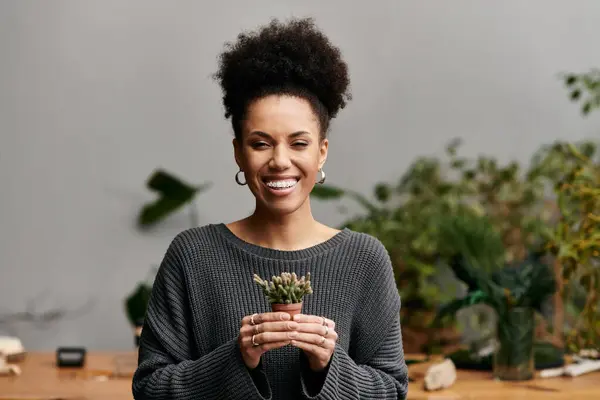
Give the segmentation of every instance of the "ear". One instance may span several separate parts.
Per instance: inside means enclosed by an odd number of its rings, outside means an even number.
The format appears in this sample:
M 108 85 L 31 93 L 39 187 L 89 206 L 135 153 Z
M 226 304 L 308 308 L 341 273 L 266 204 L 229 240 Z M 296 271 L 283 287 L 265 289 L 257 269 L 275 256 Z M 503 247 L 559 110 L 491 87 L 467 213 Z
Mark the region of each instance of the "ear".
M 325 163 L 327 158 L 328 150 L 328 139 L 324 139 L 320 141 L 319 150 L 319 169 L 323 168 L 323 166 Z
M 236 163 L 241 171 L 242 168 L 242 148 L 241 143 L 236 139 L 238 138 L 234 138 L 232 142 L 234 149 L 234 155 Z

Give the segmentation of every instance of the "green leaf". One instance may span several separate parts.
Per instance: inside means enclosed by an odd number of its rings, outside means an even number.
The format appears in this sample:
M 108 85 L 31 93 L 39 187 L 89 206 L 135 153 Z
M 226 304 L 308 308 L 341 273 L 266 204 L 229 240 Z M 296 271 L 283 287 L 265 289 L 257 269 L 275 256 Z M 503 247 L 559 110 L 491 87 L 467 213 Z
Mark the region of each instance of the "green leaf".
M 345 191 L 339 188 L 329 185 L 322 184 L 314 185 L 311 195 L 312 196 L 319 199 L 326 200 L 334 199 L 338 199 L 345 195 Z
M 148 189 L 159 194 L 157 199 L 144 205 L 140 211 L 137 221 L 140 228 L 146 228 L 157 223 L 189 202 L 199 193 L 204 191 L 209 188 L 211 184 L 207 183 L 194 187 L 171 174 L 163 170 L 159 169 L 154 171 L 147 181 L 146 185 Z
M 464 159 L 460 158 L 452 161 L 450 165 L 451 165 L 451 168 L 456 169 L 461 169 L 465 166 L 467 161 Z
M 375 190 L 375 196 L 377 200 L 383 203 L 387 202 L 389 199 L 391 195 L 391 189 L 389 185 L 384 183 L 380 183 L 376 185 Z
M 159 169 L 154 172 L 147 181 L 147 187 L 151 190 L 156 192 L 166 197 L 181 199 L 188 199 L 192 197 L 196 191 L 196 189 L 173 175 L 163 170 Z
M 143 283 L 139 283 L 134 292 L 133 292 L 126 298 L 125 303 L 126 312 L 129 322 L 133 325 L 137 324 L 139 321 L 144 319 L 146 312 L 152 289 L 150 285 Z
M 559 248 L 558 256 L 560 260 L 561 259 L 567 258 L 578 259 L 577 254 L 570 245 L 566 244 L 561 244 Z
M 168 198 L 162 197 L 151 203 L 144 205 L 138 217 L 138 224 L 142 227 L 147 227 L 155 224 L 162 220 L 175 211 L 184 205 L 186 201 L 178 199 Z

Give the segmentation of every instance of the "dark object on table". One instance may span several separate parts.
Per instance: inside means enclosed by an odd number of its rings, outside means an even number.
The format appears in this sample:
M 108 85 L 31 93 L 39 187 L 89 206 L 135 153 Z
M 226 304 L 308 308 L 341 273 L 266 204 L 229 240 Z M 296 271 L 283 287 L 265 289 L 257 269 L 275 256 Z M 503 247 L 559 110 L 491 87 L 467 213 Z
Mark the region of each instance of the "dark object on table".
M 561 367 L 565 365 L 564 355 L 564 351 L 549 343 L 542 343 L 541 342 L 533 344 L 534 354 L 534 362 L 536 370 Z M 492 371 L 493 355 L 478 357 L 467 350 L 459 350 L 447 355 L 453 361 L 457 369 L 461 369 L 485 371 Z
M 56 362 L 57 367 L 71 367 L 82 368 L 85 364 L 86 349 L 82 347 L 60 347 L 57 349 Z

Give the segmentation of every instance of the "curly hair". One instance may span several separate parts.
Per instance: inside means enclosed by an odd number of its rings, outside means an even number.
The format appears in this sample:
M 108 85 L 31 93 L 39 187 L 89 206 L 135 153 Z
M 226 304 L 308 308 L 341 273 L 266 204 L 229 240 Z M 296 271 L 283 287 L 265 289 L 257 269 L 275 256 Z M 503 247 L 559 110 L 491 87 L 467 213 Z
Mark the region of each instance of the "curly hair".
M 245 117 L 248 105 L 254 100 L 270 94 L 284 94 L 301 97 L 309 101 L 314 111 L 319 118 L 322 138 L 326 136 L 330 121 L 343 108 L 351 98 L 347 65 L 342 58 L 339 48 L 332 45 L 327 37 L 317 29 L 312 18 L 294 19 L 285 24 L 276 19 L 256 31 L 239 33 L 236 43 L 226 43 L 226 50 L 220 55 L 218 72 L 214 75 L 222 88 L 225 118 L 232 117 L 232 126 L 236 137 L 241 138 L 241 123 Z

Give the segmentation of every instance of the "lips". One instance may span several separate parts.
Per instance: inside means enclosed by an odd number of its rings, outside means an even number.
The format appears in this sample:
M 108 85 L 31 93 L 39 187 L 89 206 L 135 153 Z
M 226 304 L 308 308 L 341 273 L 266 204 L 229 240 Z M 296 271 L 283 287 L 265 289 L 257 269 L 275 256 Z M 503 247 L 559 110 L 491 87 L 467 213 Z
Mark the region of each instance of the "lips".
M 263 179 L 263 182 L 270 193 L 276 196 L 286 196 L 294 192 L 299 180 L 298 177 L 287 176 L 283 177 L 277 177 L 271 176 Z
M 265 181 L 265 184 L 269 187 L 275 189 L 285 189 L 290 188 L 296 185 L 298 181 L 297 179 L 284 179 L 282 180 L 269 180 Z

